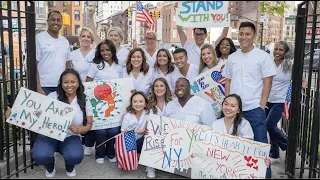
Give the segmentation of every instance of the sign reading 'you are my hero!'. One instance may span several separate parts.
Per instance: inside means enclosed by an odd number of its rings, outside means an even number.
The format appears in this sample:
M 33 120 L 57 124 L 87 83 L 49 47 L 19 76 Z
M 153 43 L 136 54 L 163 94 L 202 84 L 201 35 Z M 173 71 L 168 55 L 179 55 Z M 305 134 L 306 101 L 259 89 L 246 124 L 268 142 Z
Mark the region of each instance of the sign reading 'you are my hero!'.
M 230 25 L 230 15 L 228 12 L 228 1 L 179 1 L 178 3 L 178 7 L 176 10 L 176 24 L 181 26 L 188 27 L 196 27 L 200 28 L 215 27 L 229 27 Z
M 12 113 L 6 122 L 26 129 L 60 141 L 64 140 L 68 132 L 68 129 L 71 124 L 72 120 L 74 116 L 74 112 L 72 106 L 57 100 L 48 97 L 27 89 L 22 87 L 21 88 L 12 108 Z

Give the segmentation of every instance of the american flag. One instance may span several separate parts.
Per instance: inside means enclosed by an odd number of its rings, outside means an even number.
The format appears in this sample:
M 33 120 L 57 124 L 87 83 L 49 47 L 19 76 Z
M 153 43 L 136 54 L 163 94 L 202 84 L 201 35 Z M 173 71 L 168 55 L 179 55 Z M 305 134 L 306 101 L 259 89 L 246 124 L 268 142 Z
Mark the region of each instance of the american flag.
M 285 101 L 284 110 L 283 115 L 285 119 L 289 120 L 290 118 L 289 114 L 289 110 L 291 102 L 292 86 L 291 82 L 288 88 L 287 95 Z
M 156 32 L 156 21 L 151 25 L 149 26 L 149 30 L 152 31 Z
M 147 9 L 145 9 L 140 1 L 137 2 L 136 11 L 136 21 L 148 23 L 147 24 L 150 26 L 154 23 L 154 21 L 151 16 Z
M 138 163 L 137 148 L 135 134 L 134 130 L 132 130 L 127 132 L 126 132 L 119 135 L 115 137 L 115 146 L 116 156 L 118 163 L 118 167 L 125 170 L 129 171 L 132 170 L 136 170 L 138 167 Z
M 216 82 L 223 85 L 224 86 L 225 86 L 225 82 L 226 78 L 222 76 L 221 72 L 215 71 L 213 71 L 211 75 L 212 79 Z

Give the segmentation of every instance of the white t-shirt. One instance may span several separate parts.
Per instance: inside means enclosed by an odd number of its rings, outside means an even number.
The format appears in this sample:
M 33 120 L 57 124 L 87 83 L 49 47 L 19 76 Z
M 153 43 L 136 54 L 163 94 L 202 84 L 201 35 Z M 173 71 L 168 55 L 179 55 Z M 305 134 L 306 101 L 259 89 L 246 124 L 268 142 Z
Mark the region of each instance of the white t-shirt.
M 152 72 L 155 71 L 151 68 L 150 67 L 146 75 L 145 76 L 143 72 L 140 72 L 139 77 L 138 75 L 137 80 L 132 74 L 132 72 L 129 73 L 131 74 L 128 74 L 126 68 L 123 68 L 123 78 L 131 77 L 133 79 L 134 87 L 136 91 L 140 91 L 144 92 L 145 95 L 148 96 L 148 94 L 150 91 L 151 86 L 153 82 L 152 79 Z
M 256 108 L 260 106 L 260 101 L 262 96 L 263 82 L 263 78 L 264 78 L 276 75 L 276 66 L 270 54 L 257 48 L 255 48 L 246 54 L 239 50 L 230 55 L 229 56 L 222 74 L 225 78 L 231 79 L 230 94 L 236 94 L 240 96 L 242 100 L 243 104 L 243 111 L 248 111 Z
M 147 52 L 148 51 L 144 49 L 145 55 L 147 59 L 147 63 L 149 64 L 149 67 L 154 68 L 154 65 L 156 61 L 156 58 L 158 50 L 157 48 L 152 56 Z
M 121 127 L 121 131 L 124 131 L 127 127 L 130 130 L 134 129 L 135 130 L 140 129 L 144 129 L 146 128 L 146 124 L 149 117 L 149 115 L 146 110 L 143 110 L 143 111 L 139 120 L 137 119 L 135 115 L 131 113 L 127 113 L 124 115 Z M 141 139 L 139 138 L 143 137 L 143 134 L 136 134 L 136 140 Z
M 284 103 L 286 98 L 288 88 L 291 81 L 291 75 L 292 77 L 291 71 L 286 73 L 283 70 L 283 66 L 281 63 L 277 68 L 277 72 L 276 76 L 273 77 L 272 86 L 270 93 L 268 102 L 273 103 Z
M 162 77 L 166 79 L 168 84 L 171 91 L 172 92 L 174 92 L 174 90 L 172 86 L 172 76 L 174 71 L 178 71 L 179 71 L 177 67 L 176 66 L 173 72 L 172 72 L 165 75 L 163 73 L 160 69 L 154 69 L 153 76 L 152 84 L 157 78 L 158 78 Z
M 186 121 L 192 123 L 200 124 L 205 125 L 211 126 L 213 122 L 217 119 L 215 115 L 215 113 L 210 103 L 204 99 L 200 97 L 196 96 L 193 96 L 193 97 L 189 99 L 187 103 L 186 103 L 183 108 L 178 101 L 178 98 L 175 98 L 167 104 L 164 115 L 165 116 L 179 120 Z
M 254 134 L 252 128 L 250 124 L 246 119 L 242 118 L 241 122 L 238 127 L 238 133 L 237 137 L 245 138 L 254 140 Z M 232 123 L 232 125 L 228 133 L 224 122 L 224 118 L 220 118 L 212 123 L 211 127 L 214 131 L 222 133 L 231 135 L 234 127 Z
M 91 49 L 91 51 L 84 57 L 79 48 L 79 49 L 76 50 L 71 52 L 70 57 L 71 63 L 71 67 L 77 71 L 80 75 L 82 82 L 85 82 L 88 72 L 89 69 L 93 59 L 94 59 L 95 55 L 95 49 Z
M 83 124 L 83 113 L 77 101 L 77 95 L 72 101 L 70 105 L 72 106 L 75 112 L 75 115 L 72 120 L 71 125 L 80 126 L 84 125 Z M 90 102 L 86 98 L 86 116 L 93 116 L 92 110 L 92 106 Z M 53 99 L 58 100 L 58 95 L 56 91 L 49 93 L 48 96 L 49 97 Z M 68 131 L 66 138 L 70 136 L 77 135 L 75 136 L 80 136 L 80 134 L 75 134 L 69 130 Z
M 198 76 L 199 72 L 199 67 L 198 65 L 190 64 L 187 74 L 187 76 L 185 78 L 189 80 L 190 81 L 194 78 Z M 173 89 L 174 92 L 176 80 L 181 77 L 185 77 L 181 74 L 178 68 L 176 68 L 177 70 L 172 73 L 171 84 L 171 85 Z
M 187 40 L 184 45 L 183 48 L 187 51 L 188 61 L 189 64 L 193 64 L 199 66 L 200 62 L 200 52 L 201 52 L 199 47 L 196 44 L 192 43 L 188 40 Z
M 161 110 L 156 104 L 157 112 L 155 115 L 159 115 L 164 116 L 165 111 L 166 107 L 166 103 L 164 103 L 163 110 Z M 154 114 L 152 110 L 153 109 L 150 109 L 150 113 L 153 114 Z
M 68 40 L 64 37 L 59 35 L 57 39 L 50 36 L 46 30 L 36 35 L 36 59 L 39 63 L 37 68 L 39 72 L 40 78 L 40 83 L 42 87 L 57 87 L 60 76 L 66 68 L 66 62 L 70 60 L 70 53 L 69 44 Z
M 113 63 L 112 64 L 110 68 L 110 65 L 106 62 L 105 61 L 105 66 L 104 68 L 100 70 L 98 67 L 99 65 L 100 69 L 102 67 L 102 63 L 101 63 L 98 65 L 94 63 L 90 66 L 87 76 L 94 79 L 95 80 L 106 80 L 122 78 L 122 68 L 119 64 Z
M 127 48 L 123 47 L 120 48 L 120 49 L 116 54 L 119 61 L 118 64 L 122 66 L 123 67 L 127 66 L 126 65 L 127 59 L 129 54 L 129 50 Z

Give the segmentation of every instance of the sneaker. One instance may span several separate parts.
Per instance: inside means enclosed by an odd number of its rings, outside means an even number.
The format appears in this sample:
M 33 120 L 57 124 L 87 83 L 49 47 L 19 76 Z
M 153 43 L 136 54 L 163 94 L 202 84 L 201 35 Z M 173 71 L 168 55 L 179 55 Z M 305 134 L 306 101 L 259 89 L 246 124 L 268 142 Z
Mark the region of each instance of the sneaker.
M 146 168 L 147 176 L 149 178 L 155 178 L 155 170 L 156 169 L 149 167 Z
M 117 160 L 115 156 L 114 158 L 110 159 L 109 157 L 108 160 L 113 163 L 117 162 Z
M 98 158 L 97 160 L 96 158 L 96 163 L 101 164 L 105 163 L 104 162 L 104 158 Z
M 270 160 L 272 164 L 275 163 L 279 163 L 280 162 L 280 158 L 271 158 L 270 156 Z
M 47 178 L 51 178 L 55 176 L 56 172 L 55 166 L 54 169 L 50 174 L 46 169 L 45 175 Z
M 90 156 L 93 152 L 93 151 L 92 147 L 88 147 L 84 146 L 84 155 Z
M 72 172 L 67 172 L 66 170 L 66 175 L 69 177 L 75 177 L 76 176 L 76 172 L 75 167 Z

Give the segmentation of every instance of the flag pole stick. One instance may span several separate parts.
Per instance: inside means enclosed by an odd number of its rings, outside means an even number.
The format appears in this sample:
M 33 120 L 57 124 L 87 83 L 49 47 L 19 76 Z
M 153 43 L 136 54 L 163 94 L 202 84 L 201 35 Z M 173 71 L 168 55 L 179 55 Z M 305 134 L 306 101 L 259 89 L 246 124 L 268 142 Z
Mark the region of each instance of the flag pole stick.
M 97 146 L 95 147 L 97 148 L 111 140 L 118 136 L 121 136 L 119 135 L 126 133 L 124 132 L 122 132 L 108 139 Z M 127 131 L 127 132 L 133 130 L 134 130 L 134 128 Z

